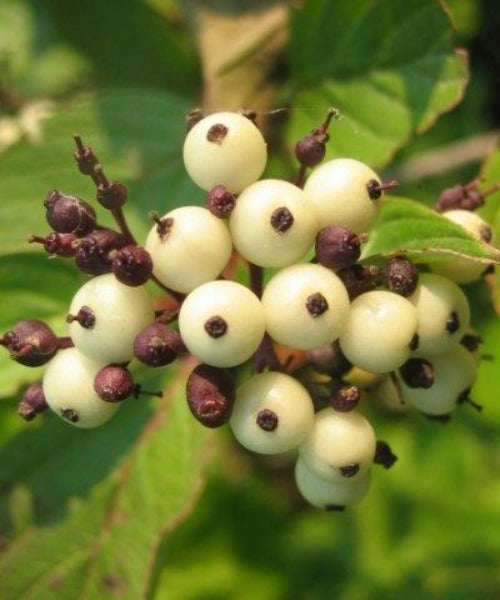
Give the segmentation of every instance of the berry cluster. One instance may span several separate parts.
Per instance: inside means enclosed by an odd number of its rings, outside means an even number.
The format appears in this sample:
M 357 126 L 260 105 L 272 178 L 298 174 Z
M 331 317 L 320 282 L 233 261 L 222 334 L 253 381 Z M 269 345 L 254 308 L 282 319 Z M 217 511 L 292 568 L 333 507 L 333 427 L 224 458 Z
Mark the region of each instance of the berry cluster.
M 379 265 L 360 264 L 361 249 L 376 218 L 382 195 L 397 184 L 383 181 L 365 164 L 347 157 L 324 162 L 329 123 L 337 112 L 330 110 L 323 124 L 297 143 L 295 153 L 301 167 L 293 184 L 279 179 L 259 179 L 266 168 L 267 146 L 251 111 L 219 113 L 204 117 L 199 110 L 188 114 L 183 163 L 194 182 L 207 192 L 206 206 L 181 206 L 164 215 L 150 212 L 153 225 L 143 247 L 137 244 L 121 209 L 127 198 L 126 186 L 107 178 L 94 152 L 77 135 L 75 157 L 80 171 L 95 181 L 97 202 L 115 216 L 117 230 L 99 226 L 95 210 L 84 200 L 53 190 L 45 197 L 46 219 L 54 231 L 45 237 L 31 235 L 28 242 L 41 243 L 49 254 L 73 259 L 79 269 L 92 276 L 76 293 L 68 310 L 68 337 L 58 338 L 45 323 L 34 320 L 19 321 L 0 341 L 21 365 L 47 365 L 42 382 L 29 387 L 21 401 L 18 412 L 28 421 L 48 407 L 68 423 L 85 428 L 101 425 L 115 413 L 124 399 L 144 393 L 128 369 L 132 359 L 151 367 L 162 367 L 189 353 L 200 362 L 187 378 L 186 399 L 193 416 L 207 428 L 229 424 L 237 440 L 250 451 L 269 455 L 297 450 L 296 481 L 301 494 L 313 505 L 337 511 L 360 500 L 368 489 L 372 463 L 390 467 L 397 459 L 386 442 L 377 439 L 371 424 L 356 409 L 361 398 L 382 398 L 386 405 L 412 405 L 430 418 L 445 421 L 458 404 L 468 401 L 477 368 L 479 338 L 469 328 L 470 311 L 467 299 L 457 284 L 479 278 L 484 267 L 458 258 L 433 262 L 424 273 L 402 255 Z M 491 241 L 490 227 L 471 211 L 484 200 L 474 183 L 447 190 L 438 201 L 438 210 L 482 240 Z M 145 284 L 150 280 L 160 286 L 169 299 L 168 309 L 155 311 Z M 248 286 L 233 279 L 237 261 L 248 266 Z M 361 373 L 377 384 L 367 393 L 357 384 Z

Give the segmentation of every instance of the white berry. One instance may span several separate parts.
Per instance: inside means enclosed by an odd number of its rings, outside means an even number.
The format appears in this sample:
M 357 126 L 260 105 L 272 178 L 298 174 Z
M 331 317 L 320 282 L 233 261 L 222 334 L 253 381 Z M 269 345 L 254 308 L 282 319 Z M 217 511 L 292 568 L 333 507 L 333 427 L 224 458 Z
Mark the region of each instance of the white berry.
M 297 461 L 295 469 L 295 480 L 300 493 L 309 503 L 316 507 L 331 510 L 342 510 L 342 508 L 356 504 L 361 501 L 369 489 L 371 477 L 371 472 L 367 471 L 352 480 L 346 479 L 342 481 L 326 481 L 315 474 L 300 457 Z
M 327 481 L 342 481 L 360 476 L 363 472 L 367 471 L 373 462 L 376 448 L 376 440 L 374 430 L 368 421 L 358 411 L 338 412 L 329 407 L 316 413 L 314 425 L 309 434 L 299 448 L 300 457 L 313 472 L 317 476 Z
M 193 206 L 185 206 L 170 211 L 151 230 L 147 238 L 145 246 L 153 261 L 153 274 L 167 287 L 181 293 L 188 293 L 199 285 L 214 279 L 219 275 L 229 260 L 232 252 L 232 243 L 228 228 L 224 222 L 213 215 L 205 208 Z
M 91 428 L 99 426 L 109 420 L 118 409 L 120 403 L 114 403 L 106 402 L 99 397 L 94 389 L 94 379 L 98 372 L 103 368 L 104 364 L 90 359 L 82 354 L 75 348 L 60 350 L 48 364 L 45 370 L 43 380 L 43 390 L 48 405 L 57 415 L 67 422 L 81 428 Z
M 256 182 L 245 189 L 238 198 L 235 208 L 231 214 L 229 222 L 230 231 L 236 248 L 241 255 L 254 264 L 265 267 L 281 267 L 290 265 L 300 260 L 313 244 L 317 229 L 317 220 L 312 208 L 306 204 L 303 190 L 285 181 L 268 179 Z
M 463 257 L 457 256 L 451 256 L 433 261 L 430 266 L 433 271 L 450 279 L 459 284 L 465 284 L 478 280 L 488 267 L 484 263 Z M 474 212 L 459 209 L 442 212 L 442 216 L 462 227 L 477 240 L 489 243 L 491 240 L 492 232 L 490 227 L 484 219 Z
M 286 374 L 275 372 L 266 372 L 253 377 L 238 388 L 230 425 L 237 440 L 246 448 L 252 451 L 265 454 L 283 453 L 296 447 L 306 436 L 312 428 L 314 417 L 313 404 L 308 392 L 297 380 Z
M 349 299 L 344 284 L 332 271 L 320 265 L 314 264 L 299 264 L 282 269 L 268 282 L 262 298 L 266 319 L 266 327 L 271 337 L 281 344 L 305 350 L 317 348 L 331 343 L 339 337 L 349 314 Z
M 69 311 L 73 319 L 83 312 L 90 310 L 90 320 L 86 325 L 74 319 L 69 326 L 69 332 L 75 347 L 88 357 L 106 364 L 126 362 L 132 358 L 134 338 L 140 331 L 154 320 L 154 314 L 149 296 L 143 286 L 131 287 L 119 282 L 112 273 L 95 277 L 84 284 L 74 296 Z
M 470 312 L 468 301 L 462 290 L 451 280 L 436 274 L 425 273 L 420 275 L 417 288 L 409 299 L 417 309 L 418 317 L 418 354 L 433 355 L 445 353 L 458 343 L 469 324 Z
M 367 186 L 373 180 L 380 184 L 380 178 L 373 170 L 363 163 L 349 158 L 341 158 L 328 161 L 313 171 L 307 180 L 303 190 L 307 201 L 318 215 L 320 229 L 332 225 L 342 225 L 357 233 L 362 233 L 368 231 L 373 223 L 377 214 L 378 206 L 378 200 L 370 197 Z
M 424 413 L 430 415 L 447 415 L 455 409 L 459 401 L 463 400 L 474 381 L 477 370 L 477 362 L 473 355 L 459 343 L 444 355 L 417 357 L 412 359 L 398 370 L 397 374 L 402 396 L 405 401 Z M 427 383 L 428 387 L 416 387 L 418 380 L 413 374 L 420 366 L 417 361 L 424 360 L 431 376 L 431 380 Z
M 352 302 L 346 325 L 339 339 L 341 349 L 349 361 L 363 369 L 377 373 L 389 372 L 401 365 L 408 357 L 411 351 L 417 330 L 417 311 L 411 302 L 404 297 L 388 291 L 377 290 L 364 293 L 359 296 Z
M 267 149 L 265 141 L 261 133 L 251 120 L 244 116 L 237 113 L 222 112 L 210 115 L 196 123 L 189 132 L 185 140 L 183 154 L 185 167 L 193 181 L 204 190 L 208 191 L 217 185 L 224 185 L 231 193 L 239 193 L 246 187 L 259 179 L 263 172 L 267 161 Z
M 252 291 L 240 284 L 234 282 L 221 280 L 203 284 L 191 292 L 183 302 L 179 316 L 179 328 L 183 341 L 191 353 L 205 363 L 218 367 L 228 367 L 240 364 L 252 356 L 262 340 L 265 329 L 264 311 L 261 303 Z

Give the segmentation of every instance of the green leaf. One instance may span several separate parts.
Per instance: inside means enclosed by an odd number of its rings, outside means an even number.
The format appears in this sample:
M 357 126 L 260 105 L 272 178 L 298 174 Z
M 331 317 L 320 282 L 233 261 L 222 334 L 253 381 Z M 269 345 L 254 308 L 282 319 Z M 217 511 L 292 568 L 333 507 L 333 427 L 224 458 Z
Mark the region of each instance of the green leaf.
M 108 425 L 94 431 L 84 431 L 71 428 L 55 417 L 48 418 L 43 429 L 24 432 L 12 440 L 0 454 L 0 521 L 2 531 L 8 522 L 19 527 L 33 510 L 32 523 L 17 536 L 8 539 L 7 548 L 0 556 L 0 596 L 4 598 L 51 598 L 72 599 L 78 597 L 105 599 L 119 594 L 121 598 L 133 600 L 147 596 L 151 573 L 159 543 L 190 511 L 201 489 L 203 468 L 206 464 L 209 435 L 192 417 L 183 398 L 185 368 L 167 389 L 166 397 L 154 405 L 142 400 L 128 402 Z M 12 499 L 21 495 L 26 508 L 11 514 Z
M 0 257 L 0 293 L 2 297 L 2 310 L 0 314 L 0 333 L 7 331 L 20 319 L 40 319 L 45 321 L 60 335 L 67 335 L 64 318 L 67 313 L 71 298 L 83 279 L 69 262 L 58 258 L 50 259 L 44 253 L 34 254 L 17 254 Z M 5 349 L 0 347 L 0 398 L 17 393 L 21 386 L 40 379 L 43 368 L 27 368 L 11 360 Z
M 90 180 L 77 171 L 72 155 L 73 149 L 71 135 L 76 131 L 93 147 L 110 178 L 119 179 L 129 186 L 129 199 L 125 211 L 141 241 L 151 225 L 147 221 L 147 210 L 155 209 L 162 213 L 177 205 L 199 203 L 204 196 L 188 178 L 182 163 L 182 145 L 185 134 L 184 115 L 189 106 L 189 101 L 167 93 L 149 90 L 120 90 L 108 91 L 82 98 L 43 124 L 43 143 L 36 147 L 24 142 L 13 147 L 0 158 L 0 178 L 3 200 L 0 204 L 0 220 L 3 234 L 0 243 L 0 254 L 38 249 L 25 243 L 26 236 L 30 233 L 47 231 L 42 202 L 48 190 L 55 188 L 90 199 L 96 195 Z M 108 212 L 100 209 L 100 216 Z M 101 219 L 107 223 L 111 222 L 108 218 Z
M 290 144 L 318 126 L 330 105 L 339 108 L 343 117 L 332 126 L 329 155 L 352 156 L 376 166 L 385 165 L 399 147 L 405 144 L 415 132 L 422 132 L 431 126 L 441 113 L 451 109 L 461 100 L 468 77 L 466 54 L 452 49 L 450 21 L 441 4 L 433 0 L 409 0 L 403 3 L 398 0 L 312 0 L 293 12 L 290 51 L 292 78 L 296 93 L 293 103 L 294 108 L 288 131 Z
M 479 241 L 470 236 L 464 229 L 423 205 L 413 200 L 393 197 L 384 200 L 378 218 L 363 249 L 362 258 L 366 259 L 381 255 L 393 255 L 401 252 L 407 254 L 420 262 L 431 261 L 439 256 L 448 255 L 464 256 L 484 263 L 495 262 L 500 262 L 500 252 L 492 246 Z
M 496 242 L 500 240 L 500 189 L 487 196 L 484 206 L 479 209 L 478 213 L 489 222 L 492 227 L 493 233 L 493 238 Z M 480 188 L 483 191 L 490 189 L 495 185 L 500 185 L 500 148 L 497 148 L 487 159 L 483 165 L 480 174 L 482 180 Z

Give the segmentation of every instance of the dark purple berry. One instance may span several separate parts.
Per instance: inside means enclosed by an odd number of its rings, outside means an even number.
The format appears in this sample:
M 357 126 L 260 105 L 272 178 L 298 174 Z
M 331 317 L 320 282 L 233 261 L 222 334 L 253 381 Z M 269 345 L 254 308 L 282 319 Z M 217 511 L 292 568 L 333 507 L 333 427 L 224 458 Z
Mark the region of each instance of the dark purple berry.
M 192 371 L 187 382 L 186 393 L 188 405 L 194 417 L 205 426 L 212 428 L 221 426 L 229 421 L 235 400 L 235 386 L 233 380 L 227 371 L 206 365 L 200 364 Z
M 477 187 L 479 180 L 473 180 L 468 185 L 458 184 L 444 190 L 440 195 L 436 203 L 436 211 L 441 212 L 457 209 L 473 211 L 484 204 L 485 194 L 480 192 Z
M 387 288 L 391 291 L 404 297 L 410 296 L 416 290 L 419 275 L 417 267 L 405 258 L 396 258 L 390 259 L 383 270 L 383 280 Z
M 374 459 L 374 463 L 382 466 L 387 469 L 391 468 L 398 459 L 396 455 L 393 453 L 389 444 L 383 441 L 377 441 Z
M 155 322 L 143 329 L 136 337 L 134 341 L 134 354 L 136 358 L 145 364 L 152 367 L 164 366 L 171 363 L 176 359 L 178 355 L 185 352 L 185 347 L 179 333 L 162 323 Z
M 35 235 L 31 235 L 27 238 L 29 243 L 39 243 L 43 245 L 46 252 L 63 257 L 73 257 L 76 252 L 74 242 L 78 239 L 76 235 L 72 233 L 60 233 L 54 232 L 44 237 Z
M 353 385 L 343 385 L 335 383 L 332 386 L 329 398 L 330 403 L 333 409 L 339 412 L 348 412 L 354 409 L 359 402 L 361 396 L 361 392 L 359 388 Z
M 118 365 L 108 365 L 99 371 L 94 380 L 94 388 L 98 396 L 104 401 L 113 403 L 121 401 L 133 394 L 136 388 L 131 374 L 124 366 Z
M 315 248 L 317 262 L 326 267 L 337 270 L 346 268 L 356 263 L 360 256 L 361 252 L 360 244 L 361 240 L 359 236 L 347 228 L 342 226 L 329 226 L 322 229 L 317 235 Z
M 78 236 L 84 236 L 96 227 L 96 214 L 94 209 L 86 202 L 76 197 L 63 194 L 56 190 L 47 193 L 44 203 L 47 210 L 46 217 L 49 224 L 57 233 L 73 233 Z
M 401 377 L 407 386 L 411 388 L 420 388 L 427 389 L 433 386 L 435 374 L 431 363 L 424 359 L 418 358 L 411 358 L 402 365 L 399 370 Z
M 153 263 L 150 254 L 142 247 L 134 245 L 129 245 L 120 249 L 112 251 L 110 256 L 112 260 L 111 265 L 112 271 L 116 277 L 120 282 L 130 286 L 139 286 L 144 284 L 150 278 L 153 268 Z
M 12 330 L 6 332 L 0 340 L 0 344 L 6 347 L 9 351 L 12 359 L 26 366 L 35 367 L 45 364 L 54 356 L 58 349 L 58 339 L 49 327 L 39 320 L 22 320 L 15 325 Z
M 329 135 L 319 129 L 315 130 L 298 141 L 295 147 L 295 155 L 300 164 L 307 167 L 313 167 L 319 164 L 324 158 L 326 151 L 326 144 L 329 138 Z
M 97 158 L 90 147 L 84 145 L 79 134 L 74 134 L 73 137 L 76 145 L 76 149 L 74 153 L 74 157 L 81 173 L 85 175 L 92 175 L 98 162 Z
M 217 185 L 208 192 L 207 197 L 207 208 L 213 215 L 219 218 L 228 218 L 235 206 L 236 202 L 236 198 L 232 193 L 228 191 L 226 187 L 222 185 Z
M 30 386 L 25 392 L 23 397 L 18 406 L 18 414 L 27 421 L 30 421 L 34 419 L 36 415 L 46 410 L 48 407 L 43 391 L 42 383 L 37 383 Z
M 81 271 L 94 275 L 98 275 L 111 272 L 112 267 L 112 260 L 110 256 L 110 252 L 125 246 L 125 241 L 122 235 L 110 229 L 102 228 L 93 231 L 82 239 L 76 241 L 75 261 L 77 266 Z
M 105 208 L 109 210 L 116 210 L 121 208 L 126 202 L 128 194 L 126 186 L 119 182 L 115 181 L 109 181 L 105 175 L 100 164 L 97 164 L 94 169 L 94 175 L 97 182 L 97 190 L 96 197 L 98 202 Z
M 310 364 L 313 364 L 318 371 L 331 375 L 333 377 L 341 377 L 347 373 L 352 368 L 352 364 L 347 359 L 341 350 L 337 340 L 333 344 L 316 349 L 310 350 L 307 353 L 307 359 Z
M 379 271 L 377 267 L 373 266 L 366 266 L 358 264 L 355 264 L 347 268 L 336 271 L 336 275 L 341 279 L 345 286 L 351 301 L 361 294 L 374 289 L 379 285 Z

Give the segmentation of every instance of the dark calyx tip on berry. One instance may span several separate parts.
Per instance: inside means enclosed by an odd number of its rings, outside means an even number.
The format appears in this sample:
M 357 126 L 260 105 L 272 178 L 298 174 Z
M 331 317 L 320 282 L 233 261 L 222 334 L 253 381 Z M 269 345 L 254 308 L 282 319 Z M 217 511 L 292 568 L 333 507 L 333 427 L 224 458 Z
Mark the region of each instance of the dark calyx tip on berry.
M 347 228 L 342 226 L 328 226 L 319 231 L 317 235 L 315 244 L 316 258 L 319 263 L 327 268 L 338 269 L 348 268 L 356 263 L 360 256 L 361 252 L 361 237 Z
M 242 107 L 242 108 L 238 110 L 238 113 L 247 118 L 255 124 L 256 124 L 257 116 L 257 111 L 254 110 L 247 107 Z
M 473 334 L 464 334 L 459 343 L 464 346 L 469 352 L 474 352 L 478 350 L 483 341 L 480 335 Z
M 348 412 L 354 409 L 359 402 L 361 395 L 361 391 L 357 386 L 351 385 L 342 386 L 338 384 L 334 384 L 329 398 L 330 404 L 335 411 L 342 412 Z
M 226 334 L 228 327 L 227 322 L 223 318 L 217 315 L 211 317 L 205 322 L 204 327 L 205 330 L 209 336 L 215 339 L 221 337 Z
M 111 252 L 110 256 L 112 260 L 111 267 L 114 274 L 120 282 L 133 287 L 143 285 L 151 276 L 153 269 L 153 263 L 150 255 L 144 247 L 133 245 L 129 245 L 118 250 L 116 249 Z
M 185 121 L 186 131 L 188 132 L 200 121 L 204 118 L 204 114 L 201 108 L 197 107 L 187 112 L 185 117 Z
M 307 297 L 305 305 L 308 312 L 313 318 L 317 318 L 323 314 L 328 310 L 329 306 L 328 302 L 324 296 L 319 292 L 317 292 L 312 294 Z
M 392 452 L 391 446 L 387 442 L 383 441 L 377 441 L 374 459 L 374 463 L 382 466 L 387 469 L 391 468 L 399 458 Z
M 342 476 L 346 478 L 350 478 L 357 474 L 360 468 L 360 464 L 349 464 L 351 465 L 346 465 L 339 468 L 339 470 Z
M 399 368 L 399 372 L 406 385 L 411 388 L 419 388 L 428 389 L 433 385 L 435 376 L 434 369 L 430 362 L 424 359 L 418 358 L 412 358 L 407 361 Z
M 201 364 L 192 371 L 188 379 L 186 389 L 186 395 L 189 408 L 194 417 L 205 426 L 212 428 L 221 426 L 228 422 L 232 412 L 235 398 L 235 384 L 229 373 L 225 370 Z
M 386 286 L 389 290 L 404 297 L 410 296 L 415 290 L 417 286 L 419 276 L 417 267 L 406 258 L 397 257 L 388 261 L 383 271 L 383 279 Z
M 263 409 L 258 412 L 256 419 L 256 424 L 263 430 L 267 432 L 274 431 L 278 427 L 279 421 L 278 415 L 273 411 L 269 409 Z
M 417 350 L 419 346 L 420 339 L 418 334 L 416 333 L 415 333 L 410 342 L 409 345 L 410 350 L 413 351 Z
M 333 512 L 341 512 L 345 511 L 346 507 L 345 505 L 328 504 L 324 507 L 326 511 Z
M 208 131 L 206 135 L 206 139 L 211 142 L 216 144 L 221 145 L 229 131 L 227 127 L 220 123 L 218 123 L 211 126 Z
M 456 332 L 460 327 L 460 323 L 458 315 L 455 311 L 454 311 L 449 314 L 449 315 L 446 321 L 446 323 L 445 328 L 448 333 L 452 334 Z
M 370 179 L 366 185 L 369 197 L 373 200 L 379 199 L 384 191 L 389 191 L 394 189 L 398 186 L 398 182 L 395 180 L 380 183 L 375 179 Z
M 148 214 L 149 219 L 157 224 L 156 230 L 162 241 L 167 239 L 171 231 L 174 224 L 174 219 L 170 218 L 160 218 L 158 213 L 155 211 L 150 211 Z
M 275 209 L 271 215 L 270 220 L 271 225 L 274 230 L 280 233 L 284 233 L 290 229 L 294 223 L 294 219 L 293 215 L 288 208 L 283 206 Z
M 73 409 L 69 408 L 65 409 L 61 409 L 61 416 L 65 419 L 73 423 L 77 423 L 79 420 L 79 416 L 77 412 Z
M 133 394 L 135 390 L 135 385 L 132 377 L 130 373 L 125 367 L 118 365 L 108 365 L 99 371 L 94 380 L 94 388 L 98 396 L 104 401 L 113 403 L 121 401 Z
M 471 388 L 467 388 L 460 393 L 457 398 L 457 404 L 462 404 L 466 403 L 472 406 L 476 411 L 480 412 L 483 410 L 483 406 L 473 401 L 470 396 L 471 392 Z
M 96 319 L 94 311 L 90 307 L 86 306 L 82 306 L 76 315 L 68 315 L 66 319 L 67 323 L 72 323 L 75 321 L 79 323 L 79 325 L 86 329 L 90 329 L 94 327 Z
M 232 193 L 228 191 L 226 187 L 222 185 L 213 187 L 207 195 L 207 208 L 213 215 L 219 218 L 228 218 L 235 206 L 236 202 L 236 198 Z

